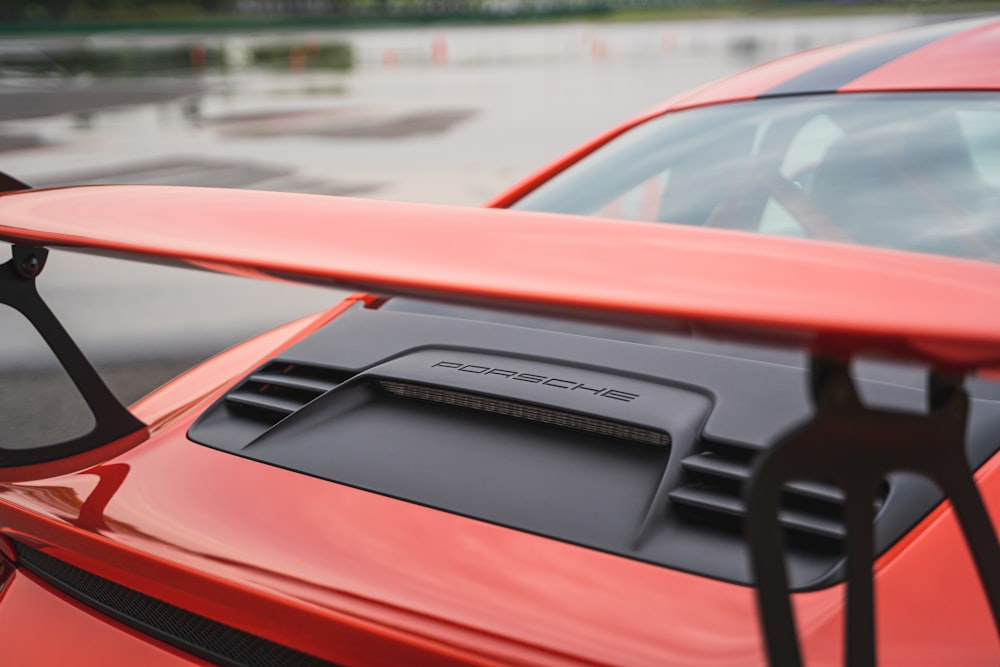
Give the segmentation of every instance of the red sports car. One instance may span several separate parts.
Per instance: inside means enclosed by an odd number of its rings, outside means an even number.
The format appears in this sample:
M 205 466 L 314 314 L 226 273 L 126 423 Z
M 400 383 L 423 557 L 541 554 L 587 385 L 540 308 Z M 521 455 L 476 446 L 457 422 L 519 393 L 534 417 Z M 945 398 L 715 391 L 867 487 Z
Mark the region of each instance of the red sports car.
M 8 177 L 0 202 L 0 238 L 13 246 L 0 278 L 0 301 L 24 314 L 54 351 L 94 413 L 94 430 L 71 441 L 34 445 L 0 440 L 0 654 L 4 665 L 682 665 L 1000 665 L 1000 552 L 991 516 L 1000 521 L 1000 246 L 1000 20 L 976 20 L 938 25 L 789 57 L 683 95 L 588 144 L 481 209 L 198 188 L 107 186 L 33 190 Z M 361 291 L 334 308 L 261 335 L 202 364 L 127 408 L 117 402 L 37 293 L 48 248 L 73 248 L 262 278 L 348 286 Z

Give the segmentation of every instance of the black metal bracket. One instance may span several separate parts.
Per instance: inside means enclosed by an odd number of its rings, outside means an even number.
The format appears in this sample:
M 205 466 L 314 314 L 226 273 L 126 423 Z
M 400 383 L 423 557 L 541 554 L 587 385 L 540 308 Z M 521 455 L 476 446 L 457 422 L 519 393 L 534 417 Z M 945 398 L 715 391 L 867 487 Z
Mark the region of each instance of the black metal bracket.
M 15 191 L 33 189 L 30 186 L 17 179 L 14 178 L 5 173 L 0 172 L 0 192 Z
M 93 414 L 95 426 L 89 433 L 67 441 L 31 448 L 8 448 L 0 444 L 0 468 L 48 462 L 93 449 L 145 428 L 144 424 L 133 416 L 116 398 L 42 299 L 37 290 L 35 280 L 44 268 L 49 252 L 46 248 L 14 245 L 12 249 L 12 259 L 0 265 L 0 303 L 10 306 L 23 315 L 38 332 L 55 355 L 79 391 Z
M 786 574 L 784 533 L 777 517 L 784 484 L 804 480 L 830 482 L 845 491 L 846 554 L 847 562 L 845 641 L 845 664 L 855 667 L 876 665 L 873 564 L 874 558 L 874 504 L 881 480 L 890 472 L 904 470 L 923 475 L 936 483 L 951 502 L 969 548 L 1000 635 L 1000 544 L 977 488 L 964 450 L 969 401 L 959 374 L 930 372 L 930 407 L 927 415 L 896 413 L 863 406 L 846 363 L 814 357 L 811 367 L 811 393 L 817 410 L 812 420 L 788 434 L 759 457 L 746 491 L 748 511 L 744 526 L 749 541 L 761 625 L 771 667 L 800 667 L 802 661 Z

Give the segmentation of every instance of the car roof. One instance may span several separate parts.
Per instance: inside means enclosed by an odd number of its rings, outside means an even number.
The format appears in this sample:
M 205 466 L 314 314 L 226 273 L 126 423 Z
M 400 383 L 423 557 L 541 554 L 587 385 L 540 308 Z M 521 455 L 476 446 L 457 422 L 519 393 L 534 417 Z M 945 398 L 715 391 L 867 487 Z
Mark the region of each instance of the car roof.
M 983 91 L 1000 90 L 1000 17 L 980 18 L 934 24 L 886 34 L 858 41 L 805 51 L 774 60 L 678 95 L 605 132 L 551 163 L 486 203 L 486 207 L 503 208 L 511 206 L 526 194 L 582 158 L 634 127 L 666 113 L 690 108 L 747 100 L 815 94 L 905 91 Z
M 659 113 L 697 106 L 750 99 L 806 94 L 892 91 L 979 90 L 1000 90 L 1000 19 L 994 17 L 940 23 L 887 34 L 855 42 L 810 50 L 769 62 L 671 99 L 658 109 Z

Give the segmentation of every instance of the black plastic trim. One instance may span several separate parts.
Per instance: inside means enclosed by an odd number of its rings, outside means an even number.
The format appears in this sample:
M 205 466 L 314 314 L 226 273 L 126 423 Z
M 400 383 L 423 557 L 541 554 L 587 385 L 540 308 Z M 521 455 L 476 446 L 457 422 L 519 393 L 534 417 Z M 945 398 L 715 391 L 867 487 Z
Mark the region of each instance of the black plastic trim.
M 84 570 L 15 540 L 17 564 L 64 593 L 105 614 L 152 637 L 225 667 L 336 667 L 334 664 L 259 637 L 162 601 Z
M 138 420 L 120 403 L 40 296 L 36 287 L 36 278 L 44 268 L 48 253 L 45 248 L 14 245 L 12 249 L 12 259 L 0 266 L 0 303 L 10 306 L 23 315 L 40 334 L 65 370 L 87 404 L 95 420 L 95 428 L 82 436 L 63 442 L 29 448 L 6 448 L 0 445 L 0 468 L 27 465 L 56 460 L 96 448 L 145 429 L 145 424 Z
M 683 463 L 685 470 L 724 477 L 741 482 L 745 482 L 751 478 L 751 468 L 749 464 L 741 464 L 715 456 L 699 455 L 685 458 Z M 845 497 L 843 491 L 833 486 L 814 482 L 788 482 L 784 488 L 797 494 L 832 503 L 842 503 Z
M 270 372 L 253 373 L 248 380 L 262 384 L 269 384 L 288 388 L 314 392 L 318 394 L 328 391 L 336 387 L 340 383 L 334 382 L 317 380 L 304 377 L 289 376 L 285 374 Z
M 0 172 L 0 192 L 7 192 L 33 189 L 29 185 L 3 172 Z
M 229 403 L 247 407 L 257 408 L 277 413 L 280 415 L 288 415 L 293 413 L 302 407 L 302 403 L 286 399 L 242 391 L 235 391 L 228 393 L 225 400 Z
M 805 354 L 800 351 L 588 325 L 535 316 L 514 316 L 483 309 L 435 305 L 394 298 L 378 310 L 357 305 L 284 352 L 272 363 L 314 368 L 341 377 L 341 384 L 293 413 L 266 424 L 239 413 L 223 401 L 207 409 L 188 433 L 192 440 L 233 454 L 412 502 L 664 566 L 749 586 L 753 580 L 739 512 L 714 512 L 677 501 L 677 491 L 712 474 L 698 458 L 706 452 L 726 448 L 735 458 L 716 479 L 739 505 L 746 474 L 762 451 L 813 416 Z M 579 441 L 563 429 L 389 395 L 377 384 L 386 379 L 537 406 L 670 434 L 670 457 L 633 468 L 616 458 L 624 440 L 584 435 Z M 844 580 L 842 532 L 838 527 L 844 496 L 836 487 L 793 479 L 785 488 L 783 509 L 789 525 L 789 581 L 793 591 L 815 590 Z M 888 548 L 942 500 L 932 482 L 906 472 L 892 472 L 880 487 L 875 528 L 878 553 Z M 918 413 L 928 398 L 919 370 L 865 361 L 854 370 L 864 403 Z M 971 465 L 978 467 L 1000 447 L 1000 385 L 969 379 L 970 416 L 966 450 Z M 642 396 L 629 402 L 594 396 L 575 385 Z M 595 488 L 616 497 L 598 503 L 588 496 Z M 520 494 L 520 475 L 535 476 L 528 493 Z M 611 473 L 598 473 L 600 456 L 611 456 Z M 538 513 L 556 502 L 566 511 Z M 492 478 L 510 473 L 506 487 Z M 535 382 L 513 379 L 521 373 Z M 562 471 L 580 465 L 583 472 Z

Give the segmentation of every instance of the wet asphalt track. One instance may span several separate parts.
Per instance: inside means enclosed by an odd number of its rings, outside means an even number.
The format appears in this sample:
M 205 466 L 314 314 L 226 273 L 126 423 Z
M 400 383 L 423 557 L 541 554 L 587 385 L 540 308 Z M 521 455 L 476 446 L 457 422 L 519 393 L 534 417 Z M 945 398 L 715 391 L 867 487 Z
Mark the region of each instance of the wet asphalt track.
M 70 439 L 88 431 L 93 422 L 87 407 L 71 387 L 64 373 L 58 369 L 46 367 L 5 371 L 0 386 L 0 432 L 5 446 L 12 447 L 36 446 Z M 146 361 L 99 365 L 99 372 L 114 394 L 125 404 L 133 402 L 153 389 L 186 370 L 199 361 L 198 356 L 156 362 Z

